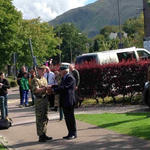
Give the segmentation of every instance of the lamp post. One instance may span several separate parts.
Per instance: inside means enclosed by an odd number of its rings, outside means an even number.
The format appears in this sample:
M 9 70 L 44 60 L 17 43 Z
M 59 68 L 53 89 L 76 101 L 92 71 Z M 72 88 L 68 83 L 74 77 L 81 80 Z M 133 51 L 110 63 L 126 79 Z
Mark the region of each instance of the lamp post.
M 71 43 L 72 41 L 71 36 L 70 39 L 70 63 L 72 63 L 72 47 Z
M 118 47 L 119 48 L 123 48 L 122 37 L 121 28 L 121 24 L 120 11 L 120 0 L 117 0 L 118 12 L 118 17 L 119 31 L 118 36 L 120 40 Z
M 59 44 L 59 48 L 60 52 L 59 57 L 59 64 L 61 64 L 61 44 Z M 61 38 L 61 34 L 64 34 L 59 32 L 61 31 L 58 31 L 58 37 Z

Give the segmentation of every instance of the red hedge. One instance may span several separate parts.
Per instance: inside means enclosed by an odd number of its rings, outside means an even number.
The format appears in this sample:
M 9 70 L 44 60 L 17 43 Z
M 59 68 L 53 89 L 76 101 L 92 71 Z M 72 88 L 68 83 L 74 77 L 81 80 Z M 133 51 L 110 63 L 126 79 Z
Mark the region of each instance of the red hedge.
M 144 85 L 147 80 L 147 71 L 149 64 L 150 66 L 150 61 L 146 60 L 138 61 L 138 63 L 135 59 L 131 61 L 124 62 L 112 64 L 99 65 L 91 62 L 92 63 L 87 63 L 80 65 L 76 66 L 77 70 L 79 71 L 81 80 L 80 82 L 79 91 L 79 95 L 84 98 L 92 97 L 93 99 L 97 95 L 102 98 L 106 97 L 107 96 L 111 96 L 113 97 L 121 94 L 122 95 L 132 94 L 136 92 L 142 92 L 144 87 Z

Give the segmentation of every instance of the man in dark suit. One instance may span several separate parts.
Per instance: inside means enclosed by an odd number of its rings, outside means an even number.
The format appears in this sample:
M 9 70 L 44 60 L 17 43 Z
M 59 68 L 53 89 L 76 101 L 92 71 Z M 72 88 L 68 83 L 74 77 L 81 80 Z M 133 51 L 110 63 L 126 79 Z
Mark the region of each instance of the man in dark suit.
M 76 82 L 74 77 L 70 74 L 69 73 L 69 67 L 67 66 L 61 66 L 60 69 L 60 71 L 62 78 L 61 84 L 59 86 L 55 85 L 53 85 L 51 90 L 55 92 L 60 94 L 60 102 L 63 109 L 65 120 L 68 131 L 68 135 L 62 138 L 65 139 L 69 140 L 71 139 L 75 139 L 77 137 L 76 124 L 74 113 L 74 107 L 76 102 L 75 97 L 75 92 Z

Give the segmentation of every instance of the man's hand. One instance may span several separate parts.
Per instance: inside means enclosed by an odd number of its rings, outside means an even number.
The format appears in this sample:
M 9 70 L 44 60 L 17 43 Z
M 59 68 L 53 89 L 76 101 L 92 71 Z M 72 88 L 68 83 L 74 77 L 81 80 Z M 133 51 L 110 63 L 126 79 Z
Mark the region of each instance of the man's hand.
M 50 95 L 51 93 L 52 95 L 52 85 L 48 85 L 46 88 L 46 93 Z
M 0 88 L 2 88 L 3 84 L 1 82 L 0 84 Z

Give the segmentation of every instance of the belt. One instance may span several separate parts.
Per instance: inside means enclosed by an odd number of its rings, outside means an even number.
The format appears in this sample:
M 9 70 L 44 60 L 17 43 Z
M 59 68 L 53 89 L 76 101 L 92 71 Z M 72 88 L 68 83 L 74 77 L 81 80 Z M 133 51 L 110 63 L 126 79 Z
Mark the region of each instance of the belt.
M 35 97 L 37 98 L 46 98 L 46 95 L 39 95 L 37 96 Z

